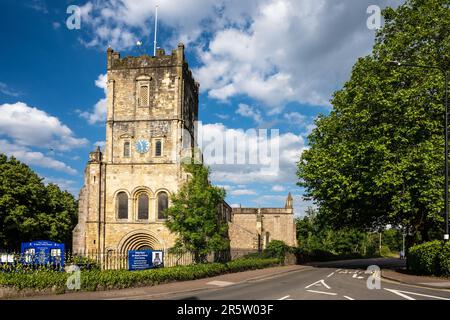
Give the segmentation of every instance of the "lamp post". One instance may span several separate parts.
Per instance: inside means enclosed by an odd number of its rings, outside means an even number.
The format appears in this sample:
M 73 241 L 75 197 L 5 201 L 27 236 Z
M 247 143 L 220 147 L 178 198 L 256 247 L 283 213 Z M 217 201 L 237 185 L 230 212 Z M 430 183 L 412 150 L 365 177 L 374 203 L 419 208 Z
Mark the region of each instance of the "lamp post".
M 430 69 L 436 69 L 442 72 L 444 76 L 445 82 L 445 117 L 445 127 L 444 131 L 445 139 L 445 157 L 445 184 L 444 188 L 445 200 L 444 208 L 445 216 L 445 227 L 444 240 L 447 241 L 449 240 L 449 215 L 448 213 L 449 209 L 449 205 L 448 201 L 449 199 L 448 176 L 448 74 L 447 70 L 437 66 L 424 65 L 406 64 L 396 61 L 389 61 L 389 64 L 398 67 Z

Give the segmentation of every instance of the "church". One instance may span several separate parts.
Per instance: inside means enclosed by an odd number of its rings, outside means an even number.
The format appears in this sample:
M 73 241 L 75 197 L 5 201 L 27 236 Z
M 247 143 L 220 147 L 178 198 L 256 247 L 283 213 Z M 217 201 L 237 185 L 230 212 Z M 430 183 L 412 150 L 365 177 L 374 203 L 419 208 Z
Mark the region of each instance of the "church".
M 107 101 L 106 142 L 103 152 L 99 148 L 90 154 L 84 173 L 84 184 L 79 195 L 78 223 L 73 232 L 73 252 L 119 252 L 125 254 L 130 250 L 151 249 L 164 249 L 172 247 L 177 237 L 166 228 L 164 212 L 170 204 L 170 196 L 175 193 L 187 178 L 182 168 L 182 159 L 186 150 L 194 151 L 196 146 L 194 124 L 198 119 L 199 84 L 194 79 L 185 57 L 183 43 L 167 55 L 163 49 L 156 49 L 156 56 L 129 56 L 122 58 L 119 53 L 107 48 Z M 296 234 L 292 198 L 289 193 L 284 208 L 232 208 L 224 203 L 217 214 L 229 222 L 229 236 L 232 249 L 263 249 L 270 240 L 281 240 L 292 246 L 296 245 Z

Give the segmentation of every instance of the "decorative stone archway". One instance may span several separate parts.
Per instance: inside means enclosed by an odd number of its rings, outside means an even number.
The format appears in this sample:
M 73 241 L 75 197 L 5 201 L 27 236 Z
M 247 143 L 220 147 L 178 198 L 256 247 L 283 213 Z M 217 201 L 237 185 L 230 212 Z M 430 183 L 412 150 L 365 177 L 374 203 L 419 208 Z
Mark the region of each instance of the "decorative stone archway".
M 127 254 L 127 252 L 131 250 L 148 249 L 163 249 L 163 245 L 156 236 L 152 233 L 146 230 L 137 230 L 129 233 L 124 236 L 119 243 L 118 248 L 119 252 L 123 254 Z

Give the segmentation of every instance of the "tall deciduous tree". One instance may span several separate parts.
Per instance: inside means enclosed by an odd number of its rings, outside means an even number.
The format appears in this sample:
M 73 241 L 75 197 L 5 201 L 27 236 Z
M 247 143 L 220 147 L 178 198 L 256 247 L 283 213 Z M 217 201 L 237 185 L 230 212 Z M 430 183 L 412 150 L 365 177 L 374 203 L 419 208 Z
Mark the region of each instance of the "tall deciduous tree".
M 228 229 L 228 225 L 219 215 L 218 209 L 224 200 L 225 192 L 223 189 L 211 185 L 208 179 L 210 169 L 200 164 L 185 164 L 184 169 L 189 175 L 189 179 L 183 184 L 178 192 L 171 197 L 171 205 L 167 210 L 167 220 L 166 224 L 170 230 L 178 235 L 174 249 L 176 251 L 189 251 L 194 253 L 196 262 L 203 262 L 208 254 L 214 251 L 221 251 L 229 248 Z
M 76 223 L 77 202 L 70 193 L 60 190 L 58 186 L 51 184 L 45 185 L 42 179 L 27 166 L 13 157 L 9 158 L 0 153 L 0 248 L 19 250 L 21 242 L 43 239 L 62 242 L 70 247 L 72 235 L 72 230 Z
M 387 61 L 396 60 L 411 64 L 432 65 L 448 70 L 450 63 L 450 13 L 448 0 L 409 0 L 395 10 L 391 8 L 384 9 L 385 26 L 378 31 L 372 54 L 358 60 L 353 68 L 350 80 L 332 98 L 333 111 L 327 116 L 319 116 L 316 122 L 317 127 L 309 137 L 310 149 L 304 152 L 298 164 L 299 185 L 304 186 L 308 196 L 316 200 L 320 208 L 320 214 L 331 224 L 337 227 L 355 226 L 360 228 L 375 229 L 387 224 L 407 226 L 415 236 L 421 235 L 422 240 L 428 240 L 431 230 L 443 226 L 444 154 L 444 77 L 438 70 L 394 67 L 389 65 Z

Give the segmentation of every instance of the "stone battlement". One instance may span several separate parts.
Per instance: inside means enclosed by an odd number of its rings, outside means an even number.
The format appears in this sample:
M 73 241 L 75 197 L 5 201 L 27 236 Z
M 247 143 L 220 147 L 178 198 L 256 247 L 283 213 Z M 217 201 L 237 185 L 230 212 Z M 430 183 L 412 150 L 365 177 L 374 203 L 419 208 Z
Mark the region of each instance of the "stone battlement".
M 258 214 L 258 209 L 261 214 L 293 214 L 293 209 L 287 208 L 289 209 L 283 208 L 250 208 L 247 207 L 243 208 L 232 208 L 232 211 L 233 215 L 238 214 Z
M 164 49 L 158 49 L 155 56 L 150 56 L 146 54 L 139 56 L 128 56 L 121 58 L 119 52 L 115 52 L 112 48 L 108 48 L 107 53 L 107 66 L 108 70 L 119 69 L 142 68 L 171 67 L 169 66 L 181 66 L 186 63 L 184 53 L 184 46 L 181 42 L 176 49 L 172 50 L 171 55 L 166 55 Z
M 156 49 L 156 56 L 150 56 L 146 54 L 139 56 L 127 56 L 121 59 L 120 52 L 115 52 L 112 48 L 108 48 L 107 53 L 107 70 L 110 71 L 114 70 L 143 69 L 179 67 L 182 67 L 186 73 L 186 78 L 193 82 L 198 91 L 199 83 L 195 81 L 184 55 L 184 44 L 179 42 L 177 49 L 172 50 L 170 55 L 166 55 L 164 49 L 160 48 Z

